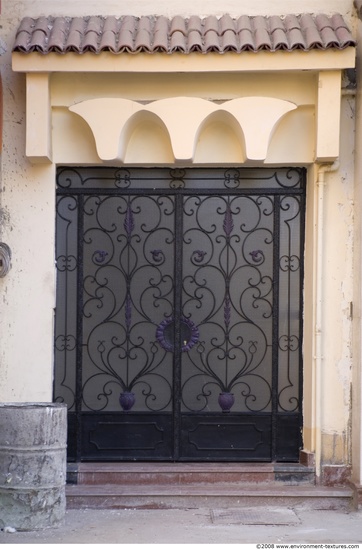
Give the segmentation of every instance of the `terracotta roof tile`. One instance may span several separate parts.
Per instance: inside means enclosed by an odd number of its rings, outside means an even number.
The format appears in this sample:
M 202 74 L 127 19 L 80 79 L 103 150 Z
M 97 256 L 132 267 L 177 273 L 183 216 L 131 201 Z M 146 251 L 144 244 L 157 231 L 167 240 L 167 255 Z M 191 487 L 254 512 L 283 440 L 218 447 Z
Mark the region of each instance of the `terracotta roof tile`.
M 33 19 L 29 17 L 26 17 L 22 19 L 18 28 L 17 33 L 18 35 L 23 32 L 28 33 L 26 34 L 31 34 L 34 27 L 34 21 Z
M 158 33 L 160 34 L 155 34 L 154 38 L 153 49 L 154 52 L 162 52 L 167 53 L 168 49 L 168 42 L 167 37 L 166 37 L 162 34 Z
M 94 32 L 98 34 L 101 34 L 104 22 L 104 20 L 100 17 L 92 16 L 88 19 L 86 33 L 90 32 Z
M 277 28 L 271 33 L 272 43 L 273 45 L 272 49 L 275 50 L 288 50 L 289 48 L 289 44 L 287 38 L 287 36 L 284 30 Z
M 289 33 L 289 46 L 290 50 L 297 50 L 295 49 L 307 50 L 306 42 L 303 37 L 303 35 L 299 29 L 295 28 L 293 28 Z
M 181 52 L 186 53 L 187 47 L 187 43 L 186 39 L 184 35 L 181 31 L 175 31 L 171 34 L 170 51 L 173 52 Z
M 212 31 L 218 34 L 219 32 L 219 21 L 216 16 L 208 16 L 204 21 L 204 31 L 205 35 L 207 32 Z
M 346 46 L 348 46 L 350 41 L 350 33 L 348 29 L 349 28 L 342 27 L 338 28 L 337 28 L 335 32 L 339 43 L 340 44 L 342 49 Z
M 44 34 L 41 32 L 43 31 L 35 30 L 32 35 L 29 43 L 29 47 L 32 49 L 37 50 L 38 48 L 38 44 L 41 44 L 46 41 L 44 39 Z
M 189 33 L 189 42 L 192 44 L 189 49 L 190 52 L 202 52 L 203 50 L 203 42 L 201 34 L 198 30 L 190 30 Z
M 254 30 L 254 38 L 256 52 L 263 49 L 266 50 L 272 50 L 272 45 L 271 38 L 268 27 L 268 20 L 261 16 L 257 16 L 253 18 Z
M 138 24 L 138 31 L 145 31 L 149 33 L 150 35 L 152 32 L 152 23 L 149 17 L 143 16 L 145 17 L 141 17 Z
M 48 19 L 45 17 L 40 17 L 35 21 L 34 28 L 35 31 L 43 31 L 46 35 L 48 31 Z
M 217 31 L 215 30 L 210 29 L 206 34 L 205 32 L 204 41 L 205 39 L 204 47 L 204 51 L 207 52 L 221 52 L 222 51 L 219 43 L 219 35 Z
M 85 22 L 80 18 L 75 18 L 70 22 L 69 29 L 69 34 L 65 36 L 63 43 L 59 50 L 60 52 L 81 51 L 81 48 L 85 26 Z M 51 33 L 49 41 L 51 42 L 53 33 Z M 48 51 L 52 51 L 49 47 L 49 42 L 48 44 Z
M 284 19 L 284 24 L 287 31 L 289 31 L 293 29 L 297 29 L 301 31 L 301 26 L 299 21 L 297 17 L 293 14 L 289 15 L 287 15 Z
M 222 36 L 221 44 L 223 52 L 224 51 L 233 51 L 238 52 L 237 36 L 233 30 L 229 29 L 224 32 Z
M 68 25 L 66 19 L 62 17 L 57 17 L 54 21 L 52 33 L 53 36 L 57 34 L 57 33 L 61 33 L 65 35 L 68 31 Z
M 138 31 L 135 40 L 134 45 L 135 51 L 145 51 L 150 52 L 152 47 L 151 46 L 151 39 L 150 32 L 143 28 Z
M 305 30 L 305 35 L 307 44 L 312 48 L 323 48 L 323 40 L 321 35 L 315 27 L 306 27 Z
M 174 32 L 180 32 L 185 36 L 187 35 L 186 24 L 186 23 L 184 18 L 180 16 L 176 16 L 172 19 L 171 24 L 170 32 L 171 36 Z
M 242 44 L 241 51 L 244 51 L 253 50 L 254 44 L 252 32 L 251 30 L 245 29 L 246 30 L 242 30 L 238 33 L 239 37 L 240 44 Z
M 115 34 L 119 31 L 119 27 L 118 20 L 114 17 L 109 17 L 105 19 L 103 29 L 103 33 L 107 32 L 111 32 Z
M 201 35 L 202 31 L 202 21 L 200 17 L 198 16 L 191 16 L 188 23 L 188 27 L 189 31 L 196 31 L 200 33 Z
M 103 51 L 109 51 L 114 53 L 163 52 L 168 53 L 177 52 L 188 53 L 196 51 L 204 53 L 211 52 L 225 53 L 229 51 L 239 53 L 245 51 L 309 50 L 334 48 L 343 49 L 349 46 L 355 46 L 355 42 L 342 16 L 338 13 L 330 17 L 324 14 L 312 15 L 308 14 L 300 15 L 290 14 L 283 17 L 275 16 L 268 17 L 260 16 L 251 17 L 244 15 L 234 19 L 230 15 L 226 14 L 221 17 L 211 16 L 204 18 L 194 15 L 187 19 L 177 15 L 173 18 L 146 16 L 140 18 L 128 15 L 117 18 L 113 16 L 107 17 L 98 16 L 86 17 L 42 17 L 35 19 L 27 17 L 22 20 L 17 31 L 13 51 L 25 53 L 38 52 L 45 54 L 53 52 L 60 53 L 74 52 L 81 54 L 85 52 L 99 53 Z
M 103 32 L 101 37 L 100 44 L 100 46 L 99 44 L 101 50 L 105 50 L 107 49 L 112 52 L 115 53 L 117 52 L 117 48 L 116 39 L 115 33 L 109 30 Z
M 338 47 L 338 45 L 339 41 L 337 36 L 336 35 L 330 27 L 326 27 L 321 30 L 321 34 L 322 38 L 324 44 L 328 43 L 331 46 Z
M 228 31 L 232 31 L 235 35 L 235 22 L 231 17 L 230 15 L 223 15 L 220 19 L 220 26 L 221 34 L 223 34 Z
M 134 17 L 130 16 L 124 16 L 120 22 L 119 20 L 119 23 L 122 29 L 124 30 L 133 32 L 135 28 L 135 24 Z
M 316 16 L 315 21 L 316 26 L 321 30 L 327 27 L 331 28 L 332 30 L 333 26 L 333 25 L 329 18 L 325 15 L 323 14 L 321 14 Z
M 67 31 L 66 21 L 62 18 L 58 18 L 54 23 L 53 32 L 49 38 L 48 47 L 56 51 L 62 52 Z
M 252 31 L 252 27 L 251 18 L 247 16 L 240 16 L 237 20 L 236 27 L 236 31 L 239 32 L 244 29 L 249 31 L 251 32 Z
M 337 29 L 341 27 L 342 27 L 348 30 L 348 27 L 343 18 L 340 14 L 336 14 L 331 17 L 331 20 L 334 28 Z
M 133 47 L 134 40 L 133 39 L 133 34 L 131 30 L 122 28 L 119 34 L 119 43 L 122 47 L 121 51 L 128 51 L 132 51 Z M 120 47 L 119 46 L 117 51 L 120 51 Z
M 284 33 L 284 25 L 282 19 L 278 16 L 271 16 L 269 19 L 269 24 L 270 32 L 273 33 L 274 31 L 279 29 L 283 31 Z

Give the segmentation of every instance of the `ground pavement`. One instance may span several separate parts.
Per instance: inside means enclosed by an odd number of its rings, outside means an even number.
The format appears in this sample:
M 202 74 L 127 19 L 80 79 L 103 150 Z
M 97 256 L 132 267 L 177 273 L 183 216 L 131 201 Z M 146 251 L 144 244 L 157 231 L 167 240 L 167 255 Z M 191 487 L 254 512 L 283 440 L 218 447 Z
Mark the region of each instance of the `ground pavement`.
M 135 509 L 117 510 L 67 510 L 63 526 L 36 532 L 0 532 L 0 545 L 17 544 L 81 544 L 85 543 L 100 544 L 224 544 L 267 543 L 279 544 L 300 543 L 331 544 L 348 543 L 362 543 L 362 511 L 318 510 L 264 507 L 260 508 L 217 509 L 213 508 L 191 509 L 146 510 Z

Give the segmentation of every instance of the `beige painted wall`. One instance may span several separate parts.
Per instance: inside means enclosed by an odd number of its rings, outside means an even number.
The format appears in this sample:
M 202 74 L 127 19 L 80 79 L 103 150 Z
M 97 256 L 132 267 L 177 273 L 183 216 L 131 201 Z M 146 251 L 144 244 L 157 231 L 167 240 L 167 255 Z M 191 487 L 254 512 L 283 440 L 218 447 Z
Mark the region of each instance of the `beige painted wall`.
M 353 438 L 352 451 L 353 477 L 357 483 L 362 484 L 362 455 L 361 451 L 362 433 L 362 419 L 361 415 L 362 401 L 361 356 L 361 344 L 362 340 L 361 333 L 362 301 L 361 285 L 362 275 L 362 266 L 361 262 L 362 256 L 362 219 L 361 215 L 362 207 L 362 160 L 361 155 L 356 154 L 355 163 L 354 218 L 354 306 L 353 314 L 354 316 L 353 347 L 353 373 L 352 396 L 353 403 L 352 420 L 352 434 Z M 355 150 L 360 152 L 362 145 L 362 100 L 361 91 L 362 79 L 362 24 L 359 20 L 357 27 L 357 35 L 359 39 L 359 43 L 357 49 L 357 73 L 358 83 L 356 101 L 356 141 Z
M 4 142 L 2 156 L 2 181 L 0 239 L 9 245 L 12 251 L 12 268 L 8 276 L 0 281 L 1 304 L 0 325 L 0 401 L 51 401 L 53 352 L 51 345 L 54 299 L 54 166 L 33 167 L 25 157 L 25 94 L 23 75 L 16 75 L 10 70 L 9 61 L 4 55 L 2 70 L 4 93 Z
M 360 263 L 360 234 L 353 242 L 354 197 L 359 210 L 361 199 L 354 195 L 354 97 L 348 94 L 342 98 L 340 166 L 337 172 L 325 175 L 323 271 L 323 349 L 321 368 L 322 392 L 316 395 L 314 307 L 316 251 L 316 191 L 317 167 L 311 167 L 314 147 L 314 136 L 310 135 L 317 87 L 312 85 L 317 75 L 306 73 L 289 77 L 256 76 L 252 79 L 229 76 L 211 87 L 210 76 L 176 79 L 163 75 L 163 81 L 150 76 L 147 93 L 139 87 L 141 75 L 134 75 L 125 84 L 117 75 L 100 78 L 90 75 L 73 74 L 69 76 L 54 74 L 51 78 L 51 98 L 53 113 L 54 159 L 60 163 L 99 163 L 91 133 L 83 120 L 68 111 L 70 104 L 94 97 L 118 95 L 134 100 L 155 100 L 164 96 L 159 85 L 167 83 L 167 96 L 192 94 L 204 97 L 208 89 L 208 99 L 225 100 L 258 90 L 263 82 L 263 91 L 299 104 L 304 111 L 291 127 L 278 128 L 283 136 L 294 135 L 284 146 L 290 148 L 283 152 L 278 140 L 274 141 L 269 152 L 269 162 L 280 162 L 282 153 L 293 161 L 309 166 L 307 225 L 305 305 L 305 398 L 304 403 L 306 448 L 313 451 L 319 436 L 324 443 L 322 458 L 331 463 L 347 463 L 351 452 L 350 435 L 352 365 L 356 374 L 356 393 L 358 398 L 360 336 L 358 330 L 355 340 L 355 351 L 352 355 L 352 325 L 350 303 L 359 299 L 360 284 L 353 289 L 353 262 Z M 120 2 L 116 1 L 42 0 L 26 1 L 2 0 L 2 39 L 8 50 L 0 58 L 4 87 L 4 146 L 2 154 L 2 178 L 0 239 L 10 245 L 12 252 L 12 269 L 8 276 L 0 281 L 0 401 L 47 401 L 52 399 L 54 278 L 54 220 L 55 164 L 33 165 L 25 158 L 25 76 L 12 72 L 10 53 L 17 24 L 22 16 L 55 15 L 120 14 Z M 252 0 L 225 0 L 222 11 L 236 15 L 247 13 L 251 15 L 307 11 L 341 12 L 352 25 L 356 26 L 352 0 Z M 204 0 L 160 1 L 133 0 L 131 8 L 134 15 L 157 13 L 172 15 L 177 13 L 220 14 L 220 1 L 209 0 L 206 13 Z M 354 314 L 360 316 L 358 302 Z M 358 164 L 358 174 L 362 174 L 362 165 Z M 358 446 L 356 461 L 361 460 Z

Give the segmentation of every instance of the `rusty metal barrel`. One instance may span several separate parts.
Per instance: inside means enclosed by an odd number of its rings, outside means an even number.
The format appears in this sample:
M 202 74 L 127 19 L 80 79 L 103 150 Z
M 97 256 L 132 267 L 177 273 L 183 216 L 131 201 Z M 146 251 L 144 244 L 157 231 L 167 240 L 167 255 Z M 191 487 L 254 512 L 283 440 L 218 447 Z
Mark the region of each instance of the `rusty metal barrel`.
M 19 530 L 36 530 L 59 526 L 63 522 L 65 513 L 66 451 L 67 416 L 66 405 L 51 403 L 0 403 L 0 528 L 9 526 Z

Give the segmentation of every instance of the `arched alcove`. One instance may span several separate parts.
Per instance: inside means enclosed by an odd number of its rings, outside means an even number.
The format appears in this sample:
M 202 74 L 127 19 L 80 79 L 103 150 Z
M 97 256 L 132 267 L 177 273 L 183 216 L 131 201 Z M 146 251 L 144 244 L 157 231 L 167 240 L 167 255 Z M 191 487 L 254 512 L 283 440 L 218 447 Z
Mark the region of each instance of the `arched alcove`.
M 196 137 L 195 146 L 194 162 L 199 164 L 210 163 L 211 157 L 216 164 L 241 163 L 246 161 L 244 135 L 240 126 L 231 114 L 222 110 L 213 113 L 206 118 L 200 126 L 199 130 Z
M 121 159 L 127 164 L 144 164 L 151 163 L 164 164 L 173 163 L 175 159 L 172 150 L 169 134 L 165 125 L 161 119 L 156 115 L 146 110 L 143 110 L 130 117 L 124 127 L 121 134 L 119 147 Z

